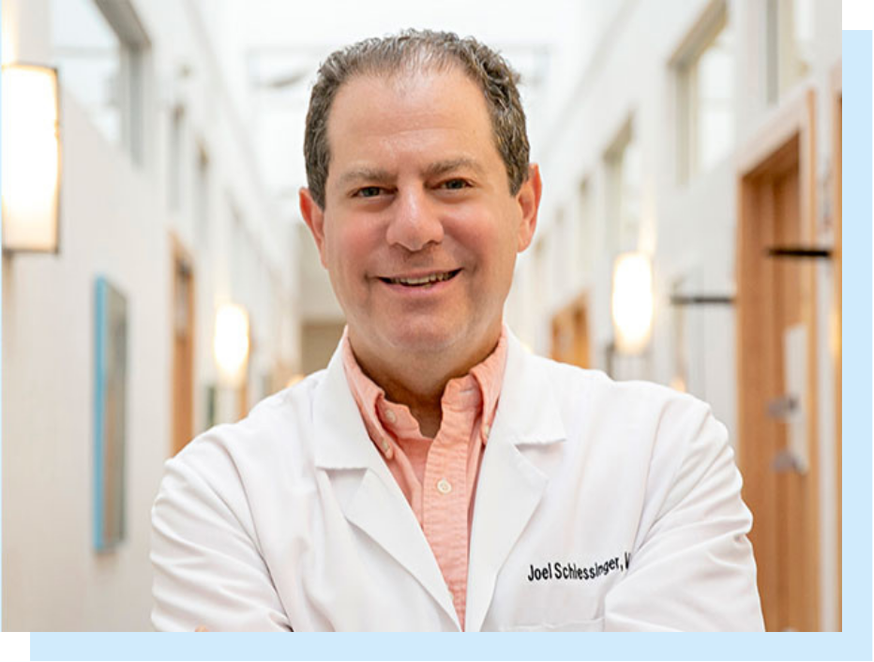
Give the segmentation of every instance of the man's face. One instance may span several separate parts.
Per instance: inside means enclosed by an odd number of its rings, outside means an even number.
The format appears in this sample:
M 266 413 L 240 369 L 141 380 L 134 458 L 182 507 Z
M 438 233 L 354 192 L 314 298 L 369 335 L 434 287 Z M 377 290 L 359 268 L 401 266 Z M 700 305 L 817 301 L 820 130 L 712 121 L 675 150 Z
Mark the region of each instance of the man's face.
M 535 226 L 541 186 L 536 166 L 517 195 L 510 192 L 506 168 L 496 148 L 486 102 L 480 89 L 460 71 L 452 70 L 385 77 L 358 76 L 343 84 L 335 98 L 327 125 L 331 156 L 323 210 L 316 206 L 305 189 L 301 195 L 301 210 L 315 237 L 322 260 L 347 319 L 351 342 L 359 358 L 433 354 L 445 361 L 489 352 L 500 333 L 503 305 L 510 287 L 517 253 L 529 245 Z

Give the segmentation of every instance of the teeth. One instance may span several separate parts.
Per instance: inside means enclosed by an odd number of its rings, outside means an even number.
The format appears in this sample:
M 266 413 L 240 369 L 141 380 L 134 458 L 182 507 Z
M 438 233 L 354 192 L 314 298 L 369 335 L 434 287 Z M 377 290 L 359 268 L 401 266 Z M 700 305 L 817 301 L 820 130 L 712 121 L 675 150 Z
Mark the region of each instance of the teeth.
M 419 278 L 393 278 L 388 280 L 393 284 L 414 285 L 424 285 L 447 280 L 453 275 L 453 272 L 444 272 L 446 273 L 434 274 Z

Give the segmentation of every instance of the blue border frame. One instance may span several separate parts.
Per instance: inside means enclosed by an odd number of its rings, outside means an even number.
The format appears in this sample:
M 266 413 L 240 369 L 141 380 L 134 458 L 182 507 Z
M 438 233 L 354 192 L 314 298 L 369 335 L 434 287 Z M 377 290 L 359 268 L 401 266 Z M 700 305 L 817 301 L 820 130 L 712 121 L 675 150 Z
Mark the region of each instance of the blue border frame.
M 842 141 L 843 169 L 843 242 L 842 356 L 851 358 L 842 362 L 842 409 L 843 451 L 842 464 L 843 542 L 842 547 L 843 629 L 855 635 L 865 633 L 865 659 L 872 658 L 872 417 L 872 92 L 872 31 L 844 31 L 842 55 L 843 124 Z
M 94 420 L 93 473 L 93 545 L 96 550 L 103 551 L 103 505 L 104 465 L 103 461 L 105 436 L 104 431 L 105 418 L 104 414 L 105 382 L 105 341 L 107 281 L 100 275 L 95 281 L 94 292 L 95 299 L 94 318 L 95 327 L 94 355 L 95 377 L 93 410 Z
M 843 567 L 850 580 L 844 582 L 843 633 L 741 634 L 617 635 L 551 634 L 299 634 L 292 638 L 258 634 L 184 634 L 78 634 L 34 633 L 30 638 L 32 660 L 205 660 L 356 659 L 360 660 L 435 659 L 594 659 L 710 660 L 819 660 L 872 659 L 871 559 L 871 328 L 872 296 L 871 248 L 872 244 L 871 165 L 872 35 L 870 31 L 843 31 L 844 135 L 852 137 L 843 144 L 844 202 L 843 207 L 844 253 L 843 338 L 844 356 L 851 357 L 843 369 L 843 420 L 845 460 L 843 474 L 844 521 Z

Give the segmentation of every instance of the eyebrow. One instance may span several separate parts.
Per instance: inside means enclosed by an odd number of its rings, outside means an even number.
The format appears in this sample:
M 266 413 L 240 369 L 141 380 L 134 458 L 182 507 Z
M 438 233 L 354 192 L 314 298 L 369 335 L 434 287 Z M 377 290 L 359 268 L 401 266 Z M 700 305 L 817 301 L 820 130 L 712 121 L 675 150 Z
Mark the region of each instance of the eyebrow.
M 453 171 L 466 168 L 472 170 L 478 174 L 483 174 L 484 170 L 478 161 L 467 157 L 460 157 L 453 159 L 439 161 L 430 165 L 426 168 L 425 175 L 428 177 L 438 177 Z
M 386 182 L 392 179 L 392 176 L 388 170 L 375 168 L 362 167 L 355 168 L 344 173 L 339 178 L 338 183 L 342 188 L 353 182 L 363 180 L 381 182 Z
M 461 169 L 469 168 L 481 176 L 484 172 L 484 168 L 475 160 L 467 157 L 461 157 L 435 162 L 428 165 L 424 172 L 426 178 L 437 177 Z M 358 167 L 343 173 L 337 183 L 343 188 L 356 181 L 370 181 L 382 183 L 392 181 L 395 177 L 390 171 L 380 168 Z

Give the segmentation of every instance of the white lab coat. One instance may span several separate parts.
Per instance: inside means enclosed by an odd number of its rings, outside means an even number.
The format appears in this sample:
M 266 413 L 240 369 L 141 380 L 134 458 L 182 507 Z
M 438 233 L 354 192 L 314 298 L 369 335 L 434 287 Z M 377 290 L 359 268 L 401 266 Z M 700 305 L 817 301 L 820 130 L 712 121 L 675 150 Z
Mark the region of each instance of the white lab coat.
M 482 460 L 474 510 L 469 557 L 465 630 L 763 630 L 752 549 L 746 538 L 752 519 L 739 495 L 741 483 L 724 427 L 696 399 L 644 382 L 615 383 L 603 375 L 531 356 L 511 337 L 500 402 Z M 349 389 L 338 350 L 327 369 L 261 402 L 243 422 L 206 431 L 169 462 L 153 511 L 154 627 L 159 630 L 236 630 L 451 631 L 460 629 L 452 598 L 420 526 L 381 455 L 369 438 Z

